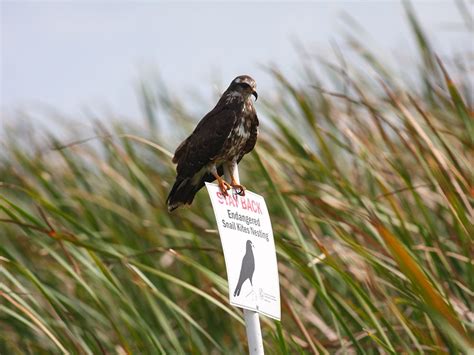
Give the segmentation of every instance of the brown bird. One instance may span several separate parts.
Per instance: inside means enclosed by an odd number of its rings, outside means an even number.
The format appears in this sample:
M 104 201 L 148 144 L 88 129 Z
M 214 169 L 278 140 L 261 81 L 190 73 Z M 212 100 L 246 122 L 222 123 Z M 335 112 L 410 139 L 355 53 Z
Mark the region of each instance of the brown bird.
M 245 187 L 237 183 L 233 175 L 230 182 L 223 180 L 224 166 L 232 172 L 244 155 L 252 151 L 256 143 L 259 123 L 251 96 L 254 95 L 257 101 L 256 81 L 246 74 L 234 79 L 223 94 L 214 108 L 202 118 L 190 136 L 185 139 L 177 148 L 172 160 L 176 165 L 177 177 L 167 199 L 168 210 L 172 211 L 182 205 L 191 204 L 196 193 L 203 187 L 205 182 L 211 182 L 216 180 L 223 195 L 228 196 L 227 190 L 234 188 L 240 195 L 245 195 Z

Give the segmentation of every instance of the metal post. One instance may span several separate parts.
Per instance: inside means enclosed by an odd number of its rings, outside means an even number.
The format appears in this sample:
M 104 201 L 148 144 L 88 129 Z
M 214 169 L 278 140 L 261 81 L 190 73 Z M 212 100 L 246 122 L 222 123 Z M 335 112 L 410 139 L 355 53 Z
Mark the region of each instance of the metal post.
M 249 353 L 251 355 L 263 355 L 264 351 L 261 330 L 260 326 L 260 322 L 258 313 L 250 310 L 244 309 L 243 311 L 246 328 L 247 337 L 248 341 Z
M 264 353 L 263 343 L 260 324 L 259 315 L 258 313 L 247 309 L 243 309 L 243 313 L 244 317 L 248 342 L 249 352 L 250 355 L 263 355 Z M 236 180 L 240 185 L 240 179 L 237 166 L 236 164 L 233 172 L 231 172 L 225 165 L 224 170 L 224 176 L 226 181 L 230 182 L 232 173 Z

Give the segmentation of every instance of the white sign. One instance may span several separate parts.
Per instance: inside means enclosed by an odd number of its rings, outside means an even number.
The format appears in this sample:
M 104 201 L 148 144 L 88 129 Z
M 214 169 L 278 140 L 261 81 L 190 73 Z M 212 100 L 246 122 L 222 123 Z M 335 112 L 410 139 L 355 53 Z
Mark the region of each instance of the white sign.
M 280 321 L 280 304 L 279 281 L 275 247 L 270 219 L 264 198 L 247 190 L 244 197 L 237 195 L 234 190 L 229 190 L 229 196 L 224 196 L 216 184 L 205 183 L 210 196 L 217 223 L 223 249 L 228 278 L 230 303 L 235 306 L 255 311 Z

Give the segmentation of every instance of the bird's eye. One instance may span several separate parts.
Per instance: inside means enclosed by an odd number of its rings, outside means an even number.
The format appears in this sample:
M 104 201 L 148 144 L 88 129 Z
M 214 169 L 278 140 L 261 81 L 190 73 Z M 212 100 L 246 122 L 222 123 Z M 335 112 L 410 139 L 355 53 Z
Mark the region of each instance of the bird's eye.
M 238 83 L 238 87 L 239 86 L 242 88 L 246 89 L 250 88 L 250 85 L 246 83 Z

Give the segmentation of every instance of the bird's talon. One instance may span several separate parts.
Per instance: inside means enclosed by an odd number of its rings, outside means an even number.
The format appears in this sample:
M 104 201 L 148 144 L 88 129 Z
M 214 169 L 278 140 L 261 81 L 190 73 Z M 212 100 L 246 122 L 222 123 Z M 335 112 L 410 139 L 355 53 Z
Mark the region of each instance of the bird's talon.
M 238 184 L 233 184 L 232 187 L 235 191 L 236 194 L 240 196 L 245 196 L 245 192 L 246 188 L 242 185 Z
M 236 188 L 235 190 L 237 195 L 244 197 L 245 195 L 245 190 L 240 188 Z
M 230 189 L 230 184 L 223 180 L 222 179 L 219 183 L 219 187 L 222 194 L 222 195 L 226 197 L 229 196 L 228 190 Z
M 220 188 L 222 195 L 226 197 L 229 196 L 229 192 L 228 194 L 226 187 L 225 189 L 225 186 L 220 186 Z

